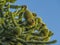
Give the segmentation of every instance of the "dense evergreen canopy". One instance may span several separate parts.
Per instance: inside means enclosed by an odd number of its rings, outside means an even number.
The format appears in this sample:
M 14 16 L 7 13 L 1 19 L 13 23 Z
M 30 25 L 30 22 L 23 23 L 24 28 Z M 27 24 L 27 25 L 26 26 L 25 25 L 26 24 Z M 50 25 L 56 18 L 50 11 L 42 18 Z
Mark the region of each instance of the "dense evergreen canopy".
M 54 40 L 50 41 L 50 38 L 53 34 L 53 32 L 48 29 L 45 23 L 43 23 L 42 19 L 37 16 L 37 14 L 31 11 L 29 11 L 29 8 L 28 10 L 26 5 L 22 5 L 18 6 L 20 5 L 14 5 L 10 3 L 13 3 L 17 0 L 0 0 L 0 45 L 45 45 L 52 44 L 56 42 L 56 40 Z M 10 11 L 10 9 L 15 9 L 15 11 L 13 12 Z

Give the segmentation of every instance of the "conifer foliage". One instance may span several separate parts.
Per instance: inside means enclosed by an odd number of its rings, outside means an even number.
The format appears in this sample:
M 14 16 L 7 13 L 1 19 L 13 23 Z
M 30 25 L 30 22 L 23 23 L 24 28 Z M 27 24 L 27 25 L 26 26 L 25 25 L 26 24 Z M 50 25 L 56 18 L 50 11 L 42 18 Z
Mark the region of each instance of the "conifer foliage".
M 33 12 L 26 8 L 28 7 L 25 5 L 19 5 L 21 6 L 17 5 L 13 5 L 14 2 L 15 4 L 16 0 L 0 0 L 0 45 L 45 45 L 52 44 L 56 42 L 56 40 L 54 40 L 50 41 L 50 38 L 54 33 L 48 29 L 45 23 L 43 23 L 42 19 L 38 17 L 36 13 Z M 14 9 L 16 10 L 13 12 L 9 10 Z M 12 3 L 12 4 L 11 5 L 11 3 Z

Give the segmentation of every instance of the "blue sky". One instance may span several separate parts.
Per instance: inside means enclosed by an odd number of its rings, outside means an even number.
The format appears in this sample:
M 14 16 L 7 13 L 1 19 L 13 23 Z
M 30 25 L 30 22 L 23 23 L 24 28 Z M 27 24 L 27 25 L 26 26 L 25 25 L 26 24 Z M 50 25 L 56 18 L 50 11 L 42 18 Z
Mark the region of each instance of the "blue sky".
M 37 16 L 42 18 L 42 19 L 46 24 L 49 29 L 53 32 L 54 32 L 54 34 L 51 39 L 54 40 L 52 39 L 56 39 L 58 42 L 55 44 L 51 44 L 54 45 L 60 45 L 60 35 L 59 37 L 60 33 L 60 0 L 16 0 L 18 1 L 14 4 L 21 5 L 27 5 L 28 9 L 33 12 L 37 13 Z

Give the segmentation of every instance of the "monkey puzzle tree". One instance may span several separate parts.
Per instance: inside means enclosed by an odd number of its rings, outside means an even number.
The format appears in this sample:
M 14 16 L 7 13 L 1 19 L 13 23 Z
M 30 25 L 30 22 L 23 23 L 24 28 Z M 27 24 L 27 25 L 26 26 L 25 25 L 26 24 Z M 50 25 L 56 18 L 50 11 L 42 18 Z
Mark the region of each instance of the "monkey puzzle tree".
M 49 41 L 51 36 L 53 35 L 52 31 L 50 31 L 47 27 L 45 23 L 43 23 L 42 19 L 38 17 L 37 18 L 37 14 L 28 10 L 26 5 L 20 5 L 22 6 L 10 4 L 13 3 L 17 0 L 0 0 L 0 45 L 45 45 L 52 44 L 56 42 L 56 41 L 57 40 Z M 14 9 L 16 10 L 13 12 L 9 10 Z

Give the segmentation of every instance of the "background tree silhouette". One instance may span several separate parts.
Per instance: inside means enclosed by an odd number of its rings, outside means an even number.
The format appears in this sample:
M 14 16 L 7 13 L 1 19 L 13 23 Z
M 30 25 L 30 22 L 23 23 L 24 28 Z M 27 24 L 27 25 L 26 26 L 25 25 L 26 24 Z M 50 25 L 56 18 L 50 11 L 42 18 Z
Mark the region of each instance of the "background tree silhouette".
M 45 45 L 52 44 L 56 42 L 56 40 L 49 41 L 51 36 L 53 35 L 52 31 L 50 31 L 47 27 L 45 23 L 43 23 L 42 19 L 38 17 L 37 18 L 37 14 L 33 12 L 29 11 L 29 8 L 28 10 L 26 5 L 20 5 L 22 6 L 17 5 L 13 5 L 13 3 L 17 0 L 0 0 L 0 45 Z M 15 11 L 13 12 L 10 11 L 11 7 L 13 9 L 15 9 Z

